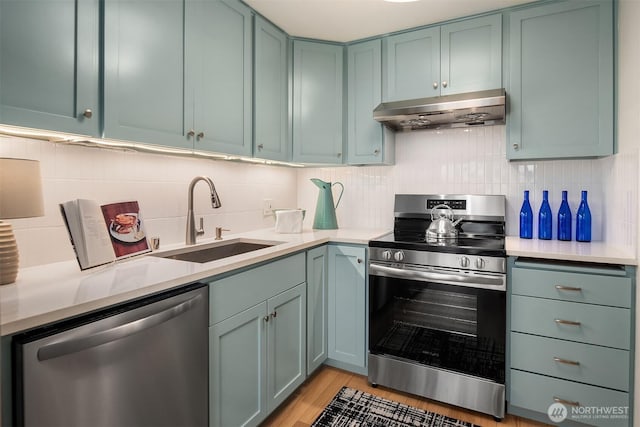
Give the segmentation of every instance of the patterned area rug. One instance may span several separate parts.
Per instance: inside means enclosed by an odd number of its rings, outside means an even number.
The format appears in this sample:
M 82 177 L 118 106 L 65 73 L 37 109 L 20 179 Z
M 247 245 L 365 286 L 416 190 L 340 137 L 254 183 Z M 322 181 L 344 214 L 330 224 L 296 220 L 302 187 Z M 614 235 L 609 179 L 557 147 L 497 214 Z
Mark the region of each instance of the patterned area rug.
M 313 423 L 311 427 L 410 427 L 479 427 L 472 424 L 431 412 L 424 411 L 420 409 L 385 399 L 354 389 L 343 387 Z

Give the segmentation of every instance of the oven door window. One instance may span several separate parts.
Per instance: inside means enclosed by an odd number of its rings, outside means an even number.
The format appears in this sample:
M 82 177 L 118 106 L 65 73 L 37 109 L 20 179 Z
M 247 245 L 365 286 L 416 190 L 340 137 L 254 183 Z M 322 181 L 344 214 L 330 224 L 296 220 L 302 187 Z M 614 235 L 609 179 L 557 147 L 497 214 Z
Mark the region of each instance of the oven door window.
M 504 384 L 505 362 L 506 306 L 506 295 L 504 291 L 499 291 L 370 275 L 369 296 L 369 351 L 374 354 L 385 355 L 413 362 L 484 378 Z

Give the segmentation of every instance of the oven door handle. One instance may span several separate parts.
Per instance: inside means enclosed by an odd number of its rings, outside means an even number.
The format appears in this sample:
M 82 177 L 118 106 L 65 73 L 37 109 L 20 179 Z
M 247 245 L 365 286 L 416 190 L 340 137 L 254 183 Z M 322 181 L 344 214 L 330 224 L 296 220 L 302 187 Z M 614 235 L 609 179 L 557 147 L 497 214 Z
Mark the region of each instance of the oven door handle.
M 387 277 L 420 281 L 428 281 L 463 286 L 468 287 L 501 291 L 506 291 L 506 281 L 504 275 L 496 276 L 479 273 L 465 273 L 461 274 L 426 271 L 408 268 L 398 268 L 370 262 L 369 267 L 369 274 L 371 275 Z

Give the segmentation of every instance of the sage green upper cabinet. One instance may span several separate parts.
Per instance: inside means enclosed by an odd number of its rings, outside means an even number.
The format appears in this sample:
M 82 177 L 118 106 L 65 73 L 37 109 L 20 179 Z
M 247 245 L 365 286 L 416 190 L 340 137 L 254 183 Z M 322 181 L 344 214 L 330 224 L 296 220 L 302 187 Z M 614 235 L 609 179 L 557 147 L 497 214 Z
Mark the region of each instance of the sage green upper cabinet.
M 187 72 L 185 85 L 186 91 L 186 123 L 192 124 L 195 134 L 194 149 L 240 155 L 251 156 L 252 148 L 252 25 L 251 10 L 238 0 L 187 0 L 187 23 L 185 43 L 186 50 Z
M 253 152 L 255 157 L 273 160 L 286 161 L 290 159 L 291 147 L 288 128 L 289 121 L 288 114 L 288 88 L 287 35 L 276 27 L 257 15 L 254 22 L 254 134 Z
M 612 1 L 580 1 L 576 0 L 539 6 L 514 12 L 510 16 L 509 83 L 507 91 L 509 98 L 507 157 L 513 159 L 587 157 L 610 155 L 613 151 L 613 30 Z
M 441 27 L 441 86 L 440 93 L 444 95 L 490 89 L 497 89 L 502 87 L 502 14 L 497 14 L 448 24 Z
M 502 87 L 502 14 L 495 14 L 399 34 L 384 38 L 384 53 L 383 100 L 388 101 L 403 100 L 498 88 Z
M 185 0 L 169 0 L 158 2 L 139 0 L 122 0 L 104 2 L 105 35 L 104 94 L 104 137 L 186 148 L 190 148 L 193 143 L 186 138 L 186 132 L 190 126 L 185 124 L 184 58 Z
M 252 74 L 251 49 L 251 13 L 247 7 L 235 0 L 167 0 L 160 2 L 150 2 L 142 0 L 105 1 L 105 137 L 115 138 L 183 148 L 243 155 L 251 155 L 251 114 L 252 108 L 251 79 Z
M 435 96 L 439 96 L 440 66 L 440 27 L 434 27 L 390 36 L 384 39 L 385 60 L 384 65 L 385 69 L 383 92 L 384 101 L 393 101 Z
M 99 86 L 99 0 L 64 0 L 54 1 L 32 0 L 1 0 L 0 5 L 0 123 L 95 136 L 100 135 Z
M 293 160 L 297 162 L 338 164 L 343 163 L 343 46 L 328 43 L 294 40 L 293 45 Z
M 381 39 L 348 45 L 347 51 L 348 105 L 347 109 L 348 145 L 348 164 L 390 164 L 394 162 L 395 148 L 395 133 L 373 119 L 373 110 L 382 101 L 382 80 Z

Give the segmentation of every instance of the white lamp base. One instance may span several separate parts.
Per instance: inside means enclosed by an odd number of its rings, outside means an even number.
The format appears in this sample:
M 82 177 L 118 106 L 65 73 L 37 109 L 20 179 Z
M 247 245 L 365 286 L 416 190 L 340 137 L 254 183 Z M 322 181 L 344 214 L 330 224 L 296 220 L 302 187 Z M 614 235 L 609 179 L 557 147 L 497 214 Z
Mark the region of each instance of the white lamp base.
M 17 277 L 19 261 L 19 257 L 17 244 L 11 225 L 6 222 L 0 221 L 0 285 L 10 284 L 15 282 Z

